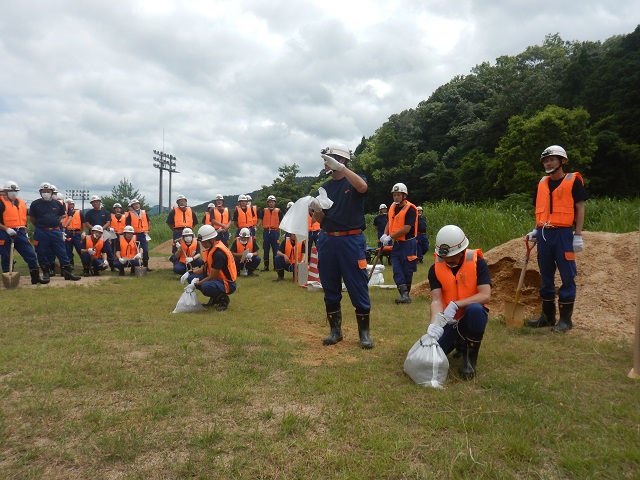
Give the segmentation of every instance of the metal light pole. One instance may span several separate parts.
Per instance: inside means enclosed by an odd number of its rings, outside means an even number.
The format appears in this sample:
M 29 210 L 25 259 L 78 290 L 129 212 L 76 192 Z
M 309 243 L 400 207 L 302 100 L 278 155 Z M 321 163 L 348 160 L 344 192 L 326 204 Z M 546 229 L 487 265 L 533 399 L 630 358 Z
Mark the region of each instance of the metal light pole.
M 82 200 L 82 205 L 81 210 L 84 211 L 84 201 L 89 199 L 89 190 L 79 189 L 67 189 L 65 192 L 65 197 L 70 198 L 74 200 Z
M 154 162 L 153 167 L 159 169 L 159 201 L 158 214 L 162 213 L 162 196 L 163 190 L 162 181 L 163 171 L 165 170 L 169 172 L 169 198 L 171 195 L 171 173 L 180 173 L 175 170 L 176 162 L 176 157 L 161 151 L 153 150 L 153 154 L 157 155 L 153 157 Z

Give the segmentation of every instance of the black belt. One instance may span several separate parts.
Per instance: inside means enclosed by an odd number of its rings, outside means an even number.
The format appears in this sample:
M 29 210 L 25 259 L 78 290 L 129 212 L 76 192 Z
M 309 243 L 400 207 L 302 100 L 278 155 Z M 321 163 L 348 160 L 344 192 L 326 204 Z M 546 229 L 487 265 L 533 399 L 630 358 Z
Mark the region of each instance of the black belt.
M 59 230 L 60 230 L 60 227 L 37 227 L 39 228 L 50 231 Z
M 264 228 L 266 229 L 262 229 L 265 231 L 279 231 L 279 228 Z
M 67 230 L 68 232 L 75 233 L 80 233 L 83 231 L 81 230 Z

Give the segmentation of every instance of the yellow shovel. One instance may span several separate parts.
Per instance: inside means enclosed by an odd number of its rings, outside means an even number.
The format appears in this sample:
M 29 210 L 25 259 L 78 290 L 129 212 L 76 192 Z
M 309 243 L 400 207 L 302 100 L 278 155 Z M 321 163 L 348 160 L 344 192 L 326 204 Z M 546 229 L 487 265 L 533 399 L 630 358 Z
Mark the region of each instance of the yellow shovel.
M 524 262 L 513 302 L 505 302 L 504 309 L 504 316 L 507 327 L 521 327 L 524 325 L 525 313 L 525 306 L 518 303 L 523 285 L 530 254 L 536 242 L 530 242 L 528 238 L 525 238 L 526 248 L 526 253 L 524 258 Z
M 9 264 L 10 262 L 10 269 L 8 273 L 2 273 L 2 280 L 5 288 L 9 289 L 13 289 L 17 287 L 19 283 L 20 279 L 20 272 L 13 272 L 14 241 L 12 237 L 11 241 L 10 254 Z

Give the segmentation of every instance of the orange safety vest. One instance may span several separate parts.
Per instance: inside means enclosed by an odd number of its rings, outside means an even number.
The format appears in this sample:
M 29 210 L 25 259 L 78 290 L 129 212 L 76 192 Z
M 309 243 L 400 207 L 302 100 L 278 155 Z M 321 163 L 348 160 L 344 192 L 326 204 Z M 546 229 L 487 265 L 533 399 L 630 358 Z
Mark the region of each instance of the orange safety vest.
M 178 251 L 178 262 L 186 263 L 186 257 L 194 257 L 197 252 L 198 244 L 196 241 L 192 241 L 191 245 L 187 245 L 183 240 L 180 244 L 180 248 Z
M 226 226 L 229 222 L 229 215 L 228 208 L 224 206 L 222 211 L 220 211 L 217 207 L 213 209 L 213 219 L 220 223 L 221 223 Z
M 85 237 L 85 241 L 86 249 L 93 248 L 95 249 L 95 253 L 92 257 L 97 259 L 102 257 L 102 251 L 104 244 L 104 242 L 101 237 L 95 244 L 94 244 L 92 235 L 88 235 Z
M 119 240 L 120 249 L 120 253 L 122 258 L 127 258 L 132 259 L 138 252 L 138 248 L 136 244 L 136 236 L 134 235 L 130 241 L 127 241 L 124 235 L 122 235 Z
M 237 214 L 237 220 L 238 228 L 251 228 L 253 221 L 253 214 L 252 209 L 247 208 L 245 211 L 241 207 L 237 206 L 235 207 Z
M 120 219 L 116 218 L 116 214 L 111 213 L 111 220 L 110 227 L 114 229 L 114 231 L 118 234 L 122 234 L 125 226 L 126 226 L 126 215 L 122 213 Z
M 296 260 L 293 257 L 293 246 L 291 242 L 291 238 L 287 236 L 285 246 L 285 254 L 292 262 Z M 304 256 L 302 249 L 304 243 L 297 241 L 295 246 L 297 255 L 297 263 L 303 262 Z
M 243 245 L 238 239 L 236 242 L 236 253 L 240 253 L 240 254 L 244 253 L 245 249 L 252 253 L 254 252 L 254 240 L 251 236 L 249 241 L 248 241 L 246 245 Z
M 182 229 L 186 227 L 193 228 L 193 216 L 192 212 L 191 207 L 186 207 L 186 211 L 182 211 L 179 207 L 173 207 L 174 213 L 174 228 L 177 229 L 179 228 Z
M 467 298 L 478 293 L 477 278 L 477 258 L 484 258 L 482 251 L 479 249 L 466 249 L 465 258 L 460 268 L 455 276 L 452 274 L 452 270 L 448 267 L 443 259 L 434 254 L 435 261 L 434 266 L 436 276 L 442 287 L 442 302 L 443 306 L 447 306 L 451 301 L 455 301 Z M 464 313 L 465 308 L 459 308 L 454 318 L 459 319 Z
M 25 227 L 27 226 L 27 210 L 26 203 L 22 200 L 16 197 L 17 206 L 10 200 L 6 197 L 2 196 L 0 198 L 4 204 L 5 209 L 4 212 L 2 222 L 5 226 L 10 228 Z
M 223 270 L 220 270 L 220 279 L 222 280 L 225 287 L 225 292 L 228 293 L 230 289 L 229 286 L 229 282 L 236 281 L 237 277 L 237 272 L 235 260 L 232 254 L 224 244 L 220 240 L 209 250 L 207 250 L 202 253 L 202 257 L 206 267 L 206 270 L 209 274 L 212 270 L 212 261 L 214 252 L 218 249 L 222 250 L 227 257 L 227 267 L 231 278 L 226 277 Z
M 262 223 L 264 229 L 279 229 L 280 220 L 279 215 L 280 209 L 275 206 L 272 210 L 268 208 L 263 208 L 263 216 Z
M 392 204 L 388 212 L 388 222 L 389 228 L 388 227 L 389 236 L 401 229 L 405 226 L 405 218 L 409 209 L 412 208 L 416 211 L 416 219 L 413 232 L 415 237 L 417 233 L 418 221 L 417 208 L 412 203 L 407 201 L 403 207 L 402 206 L 396 215 L 396 208 L 399 205 Z M 393 239 L 399 241 L 403 241 L 407 240 L 405 235 Z
M 575 217 L 575 205 L 572 194 L 572 190 L 576 177 L 583 181 L 579 172 L 567 173 L 558 187 L 550 194 L 548 185 L 550 177 L 545 175 L 539 182 L 535 206 L 536 222 L 536 226 L 572 227 Z
M 251 213 L 251 227 L 256 227 L 258 223 L 258 215 L 257 206 L 253 205 L 250 207 Z
M 319 231 L 320 229 L 320 223 L 316 221 L 313 220 L 313 216 L 311 215 L 309 215 L 308 220 L 308 230 L 311 231 Z
M 145 233 L 149 231 L 149 224 L 148 217 L 145 210 L 141 210 L 140 218 L 134 211 L 129 215 L 130 221 L 130 225 L 133 226 L 135 233 Z
M 66 228 L 70 230 L 82 230 L 82 227 L 81 214 L 80 210 L 75 210 L 71 218 L 72 218 L 70 223 L 68 224 Z M 68 216 L 67 214 L 67 218 L 68 220 Z

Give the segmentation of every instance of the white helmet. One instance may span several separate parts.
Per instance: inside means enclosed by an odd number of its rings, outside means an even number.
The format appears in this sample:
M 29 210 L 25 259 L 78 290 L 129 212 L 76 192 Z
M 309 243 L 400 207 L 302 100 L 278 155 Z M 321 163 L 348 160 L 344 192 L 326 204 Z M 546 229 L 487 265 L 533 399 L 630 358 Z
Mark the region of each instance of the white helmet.
M 403 193 L 408 195 L 408 191 L 406 185 L 403 183 L 396 183 L 392 188 L 391 193 L 399 193 L 397 192 Z
M 6 182 L 3 188 L 3 190 L 8 191 L 12 191 L 16 192 L 20 191 L 20 189 L 17 183 L 14 181 L 9 180 L 9 181 Z
M 216 206 L 212 203 L 209 203 L 207 206 L 208 209 L 214 208 Z
M 48 182 L 44 182 L 40 184 L 39 190 L 53 190 L 53 185 Z
M 99 225 L 94 225 L 91 230 L 93 231 L 97 231 L 101 233 L 103 233 L 103 227 Z
M 71 198 L 67 198 L 66 203 L 69 205 L 75 205 L 75 201 Z
M 96 195 L 92 195 L 90 199 L 90 203 L 94 202 L 95 201 L 101 201 L 101 197 L 100 197 Z
M 267 201 L 276 201 L 276 197 L 274 195 L 270 195 L 267 197 Z
M 224 200 L 224 198 L 222 194 L 217 194 L 215 198 L 215 200 Z
M 57 199 L 61 201 L 63 201 L 65 197 L 63 196 L 65 195 L 59 192 L 56 195 Z
M 54 193 L 57 193 L 58 192 L 58 188 L 55 185 L 51 184 L 51 187 Z
M 248 200 L 246 195 L 242 194 L 240 195 L 239 195 L 237 200 L 238 202 L 242 201 L 246 201 Z
M 341 144 L 334 144 L 321 150 L 321 154 L 329 155 L 334 154 L 339 156 L 347 160 L 351 160 L 351 152 L 345 145 Z
M 242 228 L 239 233 L 239 237 L 245 238 L 249 238 L 250 236 L 250 231 L 249 229 L 245 227 L 246 228 Z
M 252 197 L 248 194 L 245 195 L 247 201 L 252 201 Z
M 182 236 L 194 235 L 192 234 L 194 234 L 192 229 L 188 227 L 185 227 L 182 232 Z
M 176 199 L 176 203 L 177 203 L 181 200 L 183 200 L 187 201 L 187 198 L 183 195 L 178 195 Z
M 423 207 L 422 206 L 418 206 L 417 209 L 417 210 L 421 212 L 423 211 Z
M 199 240 L 203 241 L 212 239 L 216 237 L 217 236 L 217 232 L 215 228 L 211 225 L 204 225 L 199 228 L 198 233 Z
M 290 201 L 289 201 L 287 205 L 287 209 L 288 209 L 294 205 L 294 202 Z
M 129 225 L 128 225 L 124 227 L 123 232 L 124 233 L 135 233 L 134 230 L 133 226 Z
M 436 237 L 435 253 L 440 257 L 449 257 L 457 254 L 465 250 L 468 246 L 469 242 L 463 231 L 458 227 L 454 225 L 446 225 L 440 229 Z
M 547 147 L 541 154 L 541 160 L 547 157 L 552 156 L 558 156 L 563 158 L 568 159 L 567 154 L 564 148 L 558 145 L 554 145 Z
M 384 209 L 388 209 L 387 205 L 383 203 L 381 205 L 380 203 L 379 210 Z
M 122 208 L 122 205 L 119 203 L 114 203 L 113 207 L 114 209 L 117 208 Z
M 138 204 L 140 203 L 138 199 L 136 198 L 130 200 L 129 205 L 132 205 L 138 203 Z

